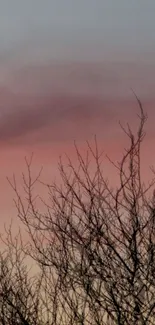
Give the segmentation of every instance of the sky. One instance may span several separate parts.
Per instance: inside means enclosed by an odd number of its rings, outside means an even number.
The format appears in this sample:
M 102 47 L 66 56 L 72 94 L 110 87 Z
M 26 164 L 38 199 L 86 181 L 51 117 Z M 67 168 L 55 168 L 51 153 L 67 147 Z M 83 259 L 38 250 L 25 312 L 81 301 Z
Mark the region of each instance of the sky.
M 0 165 L 0 190 L 2 194 L 0 200 L 1 209 L 0 224 L 11 218 L 14 214 L 12 198 L 13 194 L 6 180 L 6 176 L 10 177 L 14 171 L 20 184 L 20 177 L 24 167 L 24 157 L 29 155 L 33 151 L 35 155 L 34 170 L 44 164 L 45 170 L 44 176 L 48 179 L 57 173 L 57 161 L 59 154 L 66 152 L 75 160 L 73 141 L 77 140 L 80 146 L 97 134 L 100 143 L 115 159 L 119 159 L 123 146 L 123 136 L 118 124 L 119 120 L 135 125 L 135 117 L 138 111 L 137 103 L 130 88 L 134 90 L 141 100 L 149 116 L 147 124 L 148 135 L 145 147 L 145 163 L 154 161 L 153 147 L 155 114 L 154 110 L 155 96 L 154 90 L 155 86 L 155 0 L 129 0 L 122 0 L 27 0 L 0 0 L 0 150 L 1 154 Z

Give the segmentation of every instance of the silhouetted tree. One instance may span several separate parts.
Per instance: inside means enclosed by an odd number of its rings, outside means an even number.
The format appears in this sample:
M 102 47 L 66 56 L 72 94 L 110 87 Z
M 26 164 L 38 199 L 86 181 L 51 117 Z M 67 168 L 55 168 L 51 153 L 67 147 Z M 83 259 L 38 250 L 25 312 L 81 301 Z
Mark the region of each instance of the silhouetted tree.
M 120 163 L 116 164 L 112 162 L 119 176 L 117 187 L 111 187 L 103 171 L 104 165 L 102 161 L 103 156 L 98 149 L 97 141 L 95 139 L 95 150 L 88 142 L 88 148 L 85 158 L 75 144 L 78 165 L 77 169 L 69 157 L 66 169 L 60 158 L 59 169 L 62 183 L 42 184 L 49 192 L 49 201 L 41 199 L 44 204 L 45 212 L 41 212 L 37 205 L 37 201 L 33 191 L 35 186 L 40 180 L 40 175 L 33 180 L 31 168 L 32 161 L 26 161 L 28 173 L 23 178 L 26 200 L 22 199 L 17 187 L 15 179 L 11 184 L 16 194 L 16 204 L 18 211 L 18 216 L 25 226 L 29 233 L 29 248 L 27 252 L 36 262 L 44 276 L 44 283 L 42 287 L 46 303 L 51 312 L 51 320 L 49 324 L 57 325 L 64 324 L 88 324 L 92 325 L 111 324 L 127 325 L 136 324 L 150 325 L 155 323 L 155 198 L 153 190 L 155 179 L 147 186 L 143 183 L 141 172 L 141 144 L 145 136 L 144 129 L 146 118 L 141 103 L 137 97 L 140 111 L 138 131 L 134 133 L 128 125 L 126 129 L 121 126 L 129 140 L 129 147 L 125 152 Z
M 4 242 L 3 238 L 2 241 L 5 245 L 5 249 L 0 255 L 0 324 L 5 325 L 41 325 L 45 324 L 45 320 L 47 319 L 47 312 L 44 316 L 44 310 L 42 302 L 42 297 L 41 288 L 43 277 L 40 272 L 34 276 L 31 271 L 30 267 L 28 265 L 29 263 L 28 256 L 24 253 L 22 241 L 20 234 L 12 239 L 11 228 L 5 231 L 7 235 Z

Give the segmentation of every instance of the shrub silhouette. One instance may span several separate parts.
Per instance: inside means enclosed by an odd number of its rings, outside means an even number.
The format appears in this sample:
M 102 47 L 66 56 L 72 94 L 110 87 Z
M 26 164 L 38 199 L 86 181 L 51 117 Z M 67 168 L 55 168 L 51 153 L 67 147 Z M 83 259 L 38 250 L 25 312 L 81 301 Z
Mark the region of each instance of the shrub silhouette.
M 26 253 L 38 264 L 41 281 L 41 288 L 38 297 L 41 301 L 40 308 L 45 311 L 44 323 L 53 325 L 68 324 L 94 325 L 111 324 L 127 325 L 138 324 L 155 324 L 155 207 L 153 186 L 155 182 L 154 178 L 147 188 L 142 180 L 141 169 L 141 145 L 145 135 L 144 128 L 147 117 L 140 101 L 136 96 L 140 112 L 138 129 L 135 135 L 129 126 L 122 128 L 125 134 L 129 139 L 129 146 L 126 150 L 120 163 L 116 164 L 112 162 L 119 174 L 119 182 L 116 187 L 110 187 L 108 180 L 104 177 L 102 157 L 95 138 L 95 150 L 88 144 L 86 156 L 82 155 L 75 144 L 78 167 L 76 168 L 69 157 L 66 168 L 60 158 L 59 169 L 62 183 L 42 184 L 48 190 L 49 196 L 48 202 L 42 201 L 47 212 L 43 212 L 38 208 L 34 190 L 35 186 L 40 180 L 40 174 L 34 180 L 31 169 L 32 161 L 26 160 L 27 170 L 27 175 L 23 175 L 23 179 L 26 199 L 22 198 L 18 190 L 15 178 L 10 183 L 16 195 L 16 204 L 18 211 L 18 216 L 26 228 L 29 234 L 29 243 Z M 91 168 L 91 162 L 95 168 L 94 172 Z M 36 324 L 40 324 L 36 317 Z M 21 250 L 25 249 L 21 244 Z

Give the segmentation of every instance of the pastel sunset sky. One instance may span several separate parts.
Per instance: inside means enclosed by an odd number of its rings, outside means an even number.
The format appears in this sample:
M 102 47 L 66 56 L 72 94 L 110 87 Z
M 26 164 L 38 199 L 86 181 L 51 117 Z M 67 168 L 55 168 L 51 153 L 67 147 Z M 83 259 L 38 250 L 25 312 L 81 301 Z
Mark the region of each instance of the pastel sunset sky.
M 25 170 L 24 157 L 34 152 L 34 171 L 44 165 L 44 177 L 48 179 L 57 173 L 57 162 L 59 154 L 67 153 L 75 160 L 73 141 L 76 140 L 80 146 L 84 146 L 85 140 L 92 140 L 95 133 L 102 148 L 114 159 L 119 160 L 124 144 L 124 136 L 118 125 L 119 119 L 123 122 L 129 121 L 131 125 L 135 126 L 138 107 L 134 96 L 130 89 L 132 87 L 141 100 L 149 118 L 146 126 L 147 136 L 144 146 L 144 165 L 154 164 L 155 156 L 154 151 L 155 121 L 155 0 L 50 0 L 0 0 L 0 158 L 0 205 L 1 209 L 0 226 L 9 220 L 16 214 L 13 207 L 13 193 L 6 180 L 6 176 L 11 177 L 14 171 L 20 184 L 21 172 Z M 108 174 L 111 167 L 105 167 Z

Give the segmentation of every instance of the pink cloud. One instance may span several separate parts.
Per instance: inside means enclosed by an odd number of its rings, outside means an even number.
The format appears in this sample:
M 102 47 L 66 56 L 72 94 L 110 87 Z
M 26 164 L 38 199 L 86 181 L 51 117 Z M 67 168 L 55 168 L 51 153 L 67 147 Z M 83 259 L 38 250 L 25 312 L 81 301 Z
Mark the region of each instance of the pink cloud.
M 43 175 L 46 180 L 53 177 L 58 174 L 57 169 L 57 163 L 59 155 L 65 152 L 74 160 L 76 160 L 73 142 L 75 139 L 80 147 L 84 148 L 85 144 L 85 140 L 92 140 L 96 133 L 100 145 L 115 161 L 120 159 L 122 151 L 127 142 L 118 124 L 120 119 L 123 123 L 129 122 L 134 130 L 138 121 L 136 115 L 138 112 L 138 105 L 130 89 L 131 85 L 141 99 L 145 109 L 148 113 L 149 118 L 146 126 L 147 136 L 143 150 L 143 169 L 145 172 L 145 179 L 150 175 L 146 170 L 146 166 L 152 164 L 155 158 L 154 151 L 154 123 L 155 113 L 154 106 L 155 102 L 154 93 L 154 77 L 155 70 L 150 67 L 135 65 L 131 66 L 96 64 L 79 63 L 70 65 L 47 65 L 36 67 L 21 68 L 8 73 L 4 83 L 0 88 L 0 146 L 1 150 L 0 173 L 1 186 L 0 189 L 3 194 L 0 198 L 1 213 L 2 215 L 1 222 L 15 214 L 12 201 L 13 194 L 6 180 L 6 175 L 11 176 L 14 171 L 20 184 L 20 176 L 25 167 L 24 162 L 24 155 L 29 156 L 33 150 L 35 156 L 34 165 L 34 170 L 44 165 L 45 169 Z M 105 172 L 114 180 L 115 171 L 112 173 L 112 166 L 105 164 Z

